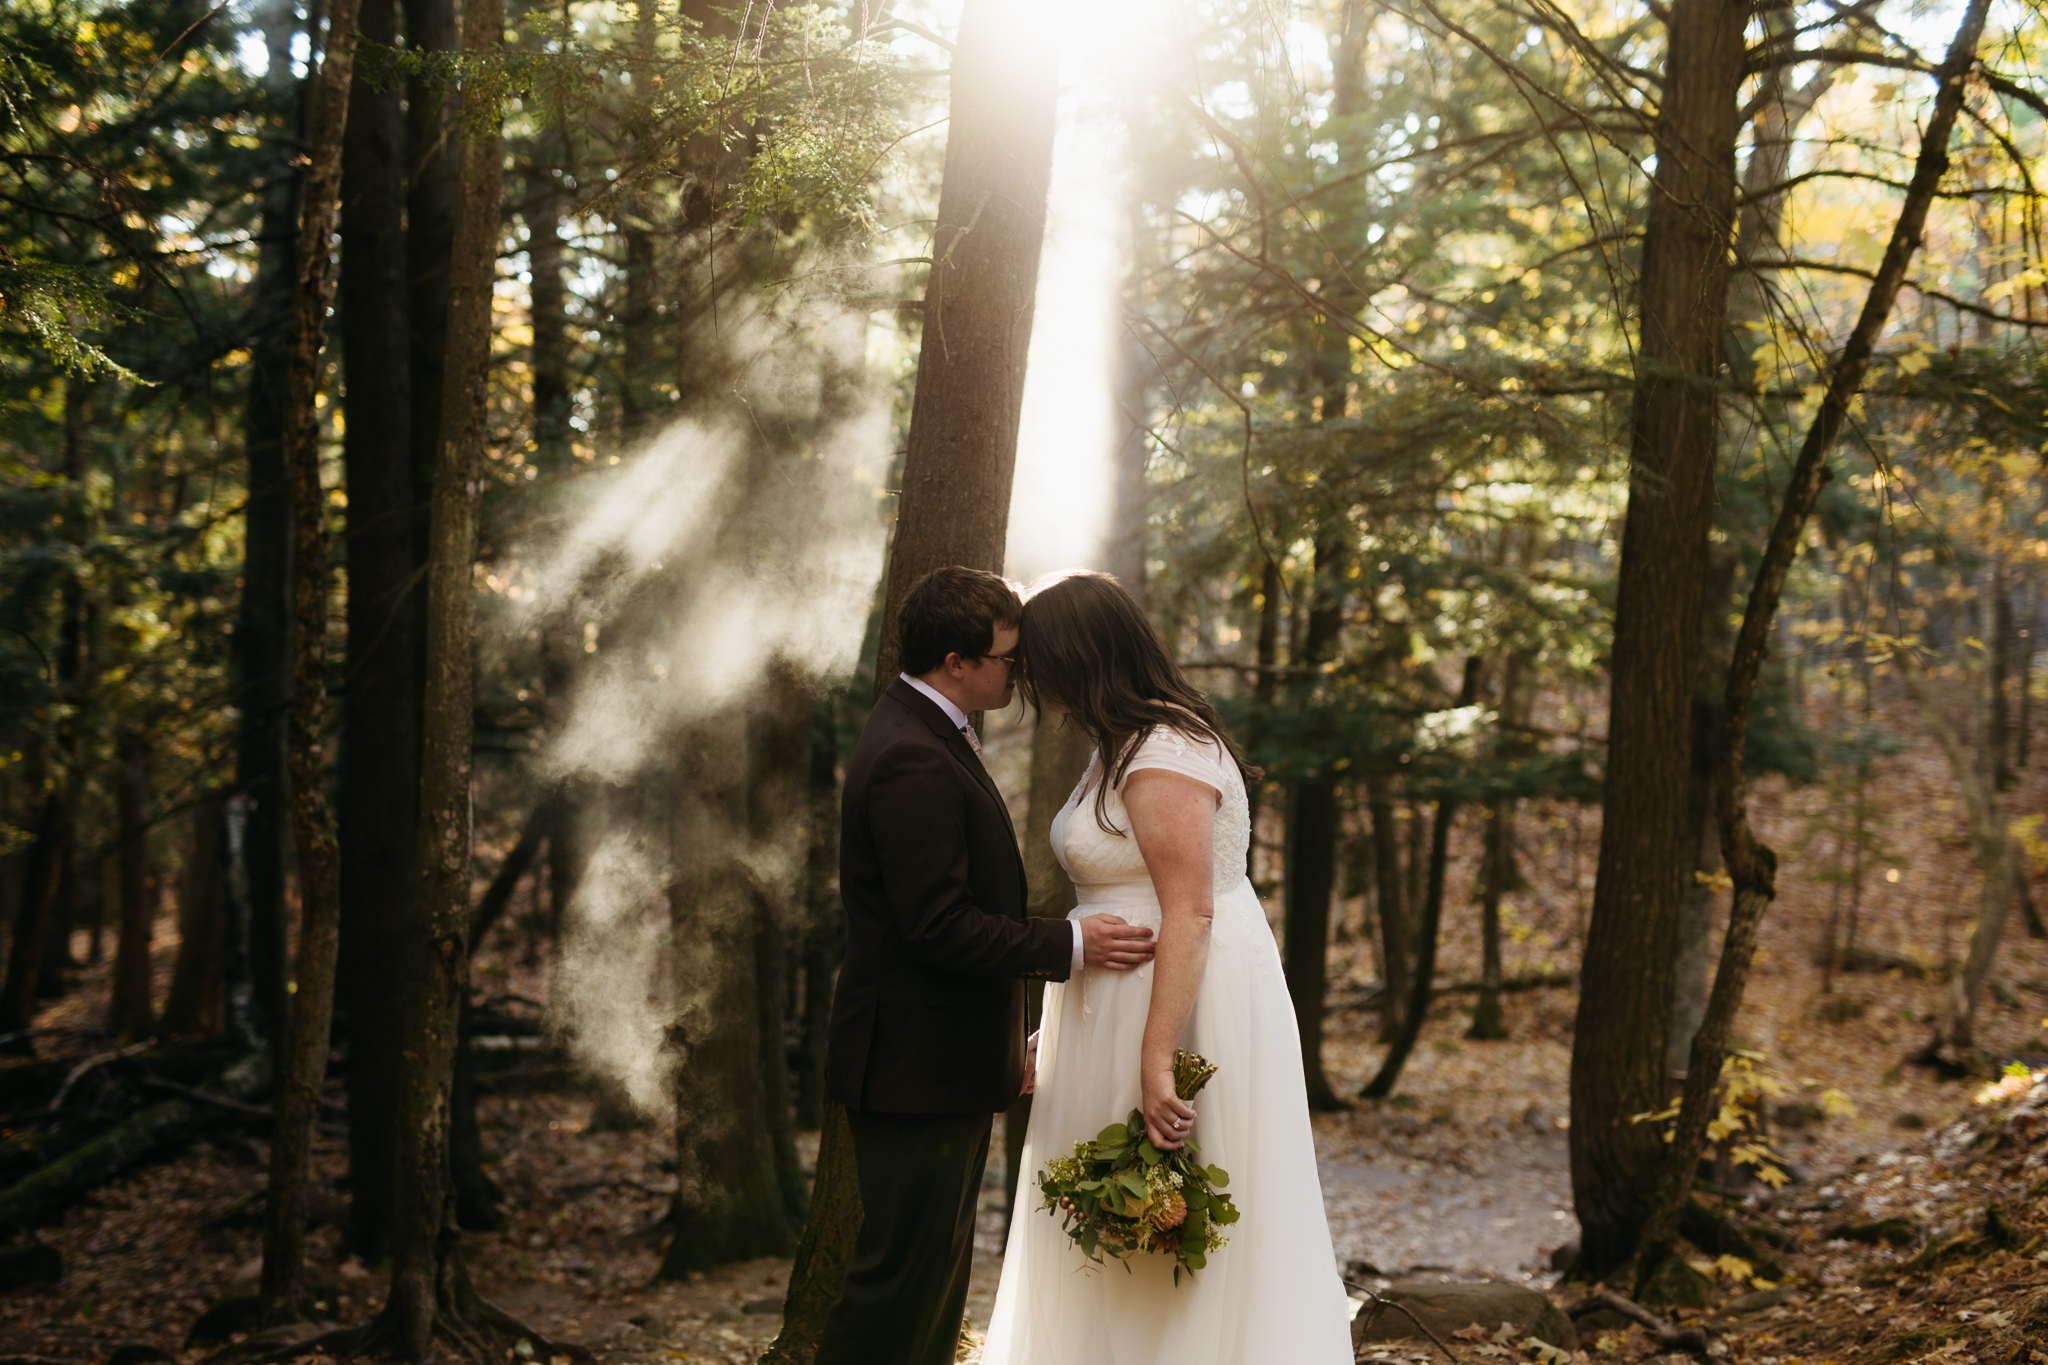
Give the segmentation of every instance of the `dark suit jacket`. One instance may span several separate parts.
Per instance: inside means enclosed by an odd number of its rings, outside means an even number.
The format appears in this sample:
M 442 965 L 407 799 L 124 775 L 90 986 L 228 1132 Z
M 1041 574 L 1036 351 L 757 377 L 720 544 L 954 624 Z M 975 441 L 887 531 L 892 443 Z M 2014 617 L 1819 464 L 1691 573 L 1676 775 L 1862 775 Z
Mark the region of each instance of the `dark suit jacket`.
M 999 791 L 964 738 L 929 698 L 899 679 L 876 702 L 849 764 L 842 808 L 841 893 L 848 920 L 848 941 L 832 1013 L 827 1077 L 829 1094 L 852 1109 L 899 1113 L 984 1113 L 1006 1110 L 1021 1091 L 1026 1034 L 1025 977 L 1066 980 L 1071 966 L 1072 930 L 1065 920 L 1027 919 L 1025 876 L 1015 834 Z

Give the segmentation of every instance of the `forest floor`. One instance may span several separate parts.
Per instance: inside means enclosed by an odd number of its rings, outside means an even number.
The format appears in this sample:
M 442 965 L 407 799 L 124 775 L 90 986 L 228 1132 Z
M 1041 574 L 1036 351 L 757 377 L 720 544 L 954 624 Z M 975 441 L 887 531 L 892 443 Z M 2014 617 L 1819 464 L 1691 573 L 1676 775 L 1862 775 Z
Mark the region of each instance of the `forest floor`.
M 2048 1265 L 2035 1260 L 2048 1219 L 2033 1141 L 2045 1127 L 2025 1102 L 1988 1143 L 1977 1081 L 1945 1081 L 1902 1060 L 1922 1043 L 1946 989 L 1935 967 L 1961 955 L 1976 900 L 1975 879 L 1950 775 L 1908 718 L 1896 723 L 1908 747 L 1877 759 L 1871 790 L 1882 845 L 1867 855 L 1858 943 L 1897 960 L 1893 970 L 1825 978 L 1813 961 L 1836 897 L 1843 786 L 1763 784 L 1757 824 L 1786 861 L 1737 1036 L 1786 1087 L 1774 1137 L 1797 1177 L 1780 1195 L 1751 1194 L 1757 1215 L 1788 1233 L 1781 1300 L 1742 1319 L 1721 1318 L 1731 1359 L 1765 1365 L 1899 1359 L 2048 1361 L 2020 1339 L 2048 1324 Z M 1550 1253 L 1574 1238 L 1565 1113 L 1575 990 L 1549 987 L 1507 995 L 1508 1041 L 1466 1040 L 1468 995 L 1439 1001 L 1393 1100 L 1314 1118 L 1316 1144 L 1338 1258 L 1361 1275 L 1443 1274 L 1551 1285 Z M 673 1285 L 652 1281 L 662 1248 L 656 1224 L 673 1186 L 671 1130 L 595 1131 L 592 1099 L 578 1085 L 487 1087 L 479 1109 L 493 1175 L 506 1194 L 504 1231 L 466 1237 L 466 1258 L 485 1293 L 550 1335 L 593 1345 L 607 1365 L 753 1361 L 775 1332 L 789 1261 L 763 1259 Z M 0 1294 L 0 1357 L 99 1363 L 123 1343 L 146 1343 L 198 1361 L 185 1336 L 206 1306 L 255 1278 L 266 1145 L 259 1129 L 220 1128 L 203 1141 L 133 1170 L 40 1232 L 64 1256 L 63 1280 Z M 1533 802 L 1524 806 L 1521 869 L 1528 886 L 1509 902 L 1508 976 L 1569 968 L 1591 889 L 1597 816 Z M 2015 914 L 1977 1028 L 1989 1058 L 2048 1053 L 2048 945 L 2030 941 Z M 335 1322 L 359 1322 L 379 1308 L 387 1274 L 339 1254 L 346 1159 L 339 1136 L 322 1136 L 310 1267 Z M 1339 1094 L 1356 1094 L 1377 1068 L 1376 1015 L 1355 1005 L 1374 973 L 1364 938 L 1335 946 L 1326 1065 Z M 105 964 L 80 970 L 74 990 L 43 1013 L 37 1047 L 46 1059 L 93 1056 L 112 1046 L 95 1028 L 106 995 Z M 1475 820 L 1458 829 L 1441 970 L 1451 980 L 1477 975 L 1477 935 L 1470 893 L 1477 839 Z M 550 963 L 507 932 L 479 951 L 486 989 L 545 1000 Z M 983 1202 L 970 1318 L 985 1325 L 1002 1254 L 1001 1176 L 992 1170 Z M 1898 1250 L 1827 1239 L 1835 1225 L 1893 1216 L 1912 1221 L 1911 1244 Z M 1931 1272 L 1907 1270 L 1912 1255 L 1983 1226 L 1989 1204 L 2003 1210 L 1998 1235 L 1956 1248 Z M 1590 1359 L 1641 1359 L 1657 1351 L 1640 1329 L 1588 1334 Z M 2048 772 L 2035 765 L 2012 800 L 2014 810 L 2048 810 Z M 1843 1092 L 1855 1114 L 1817 1120 L 1808 1102 L 1824 1088 Z M 168 907 L 156 946 L 166 985 L 176 924 Z M 1462 1358 L 1491 1358 L 1487 1343 L 1451 1342 Z M 995 734 L 993 768 L 1017 739 Z

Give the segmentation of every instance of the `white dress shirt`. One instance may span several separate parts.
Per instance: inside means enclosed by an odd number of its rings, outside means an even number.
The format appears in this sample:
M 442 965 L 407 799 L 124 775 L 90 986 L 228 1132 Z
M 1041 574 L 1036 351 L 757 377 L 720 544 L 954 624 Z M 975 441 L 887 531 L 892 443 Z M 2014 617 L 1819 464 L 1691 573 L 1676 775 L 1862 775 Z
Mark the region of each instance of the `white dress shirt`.
M 899 673 L 899 678 L 937 704 L 956 729 L 967 730 L 968 716 L 946 696 L 919 678 L 905 673 Z M 1081 926 L 1078 921 L 1071 921 L 1073 941 L 1071 963 L 1071 971 L 1080 971 L 1086 963 Z

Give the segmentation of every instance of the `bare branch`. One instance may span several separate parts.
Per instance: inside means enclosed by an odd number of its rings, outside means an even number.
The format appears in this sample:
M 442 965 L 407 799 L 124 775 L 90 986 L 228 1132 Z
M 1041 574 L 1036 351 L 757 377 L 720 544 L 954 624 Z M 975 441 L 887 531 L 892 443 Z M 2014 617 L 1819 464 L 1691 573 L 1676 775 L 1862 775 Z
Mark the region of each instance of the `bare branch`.
M 2034 321 L 1992 309 L 1941 291 L 1928 288 L 1908 278 L 1902 282 L 1902 287 L 1911 289 L 1927 298 L 1947 304 L 1963 312 L 2007 325 L 2039 330 L 2048 330 L 2048 320 Z M 1753 261 L 1749 267 L 1756 270 L 1810 270 L 1822 273 L 1846 275 L 1875 282 L 1879 273 L 1869 269 L 1837 263 L 1797 259 Z

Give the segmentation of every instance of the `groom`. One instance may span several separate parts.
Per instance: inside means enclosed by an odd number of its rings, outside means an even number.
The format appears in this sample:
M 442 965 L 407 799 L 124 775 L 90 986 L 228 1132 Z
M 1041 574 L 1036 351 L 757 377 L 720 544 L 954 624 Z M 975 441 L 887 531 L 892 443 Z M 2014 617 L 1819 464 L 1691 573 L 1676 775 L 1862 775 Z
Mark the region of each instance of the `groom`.
M 841 1295 L 827 1324 L 815 1365 L 944 1365 L 954 1359 L 968 1288 L 974 1222 L 994 1112 L 1009 1108 L 1026 1084 L 1025 977 L 1064 981 L 1080 966 L 1127 970 L 1151 960 L 1151 931 L 1105 914 L 1078 921 L 1027 918 L 1024 866 L 1002 796 L 983 764 L 970 713 L 1007 707 L 1013 695 L 1021 602 L 1007 579 L 954 565 L 923 576 L 906 593 L 898 616 L 902 672 L 875 704 L 847 769 L 842 813 L 841 892 L 848 918 L 847 950 L 834 1001 L 828 1059 L 828 1092 L 849 1111 L 865 1217 Z

